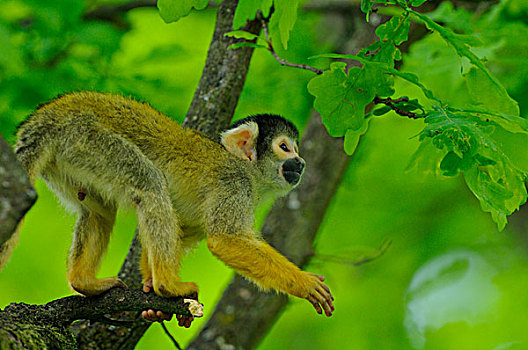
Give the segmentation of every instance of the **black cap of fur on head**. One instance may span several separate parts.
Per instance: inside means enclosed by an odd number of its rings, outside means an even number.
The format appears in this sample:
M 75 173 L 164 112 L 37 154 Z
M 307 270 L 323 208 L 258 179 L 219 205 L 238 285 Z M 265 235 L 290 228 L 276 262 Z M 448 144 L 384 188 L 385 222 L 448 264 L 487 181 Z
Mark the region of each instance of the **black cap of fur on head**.
M 257 157 L 261 156 L 270 151 L 271 151 L 270 146 L 273 139 L 278 135 L 283 134 L 298 142 L 299 133 L 295 125 L 289 121 L 278 115 L 270 114 L 257 114 L 259 115 L 250 116 L 235 122 L 225 130 L 233 129 L 248 122 L 255 122 L 258 126 L 258 134 L 256 152 L 257 150 Z

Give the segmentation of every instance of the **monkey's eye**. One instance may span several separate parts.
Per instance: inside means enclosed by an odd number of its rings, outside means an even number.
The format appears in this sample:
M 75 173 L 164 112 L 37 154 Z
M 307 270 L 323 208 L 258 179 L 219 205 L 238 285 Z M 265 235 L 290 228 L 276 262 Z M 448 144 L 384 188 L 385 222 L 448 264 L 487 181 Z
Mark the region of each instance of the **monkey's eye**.
M 282 150 L 286 152 L 290 152 L 290 151 L 284 142 L 282 142 L 279 146 Z

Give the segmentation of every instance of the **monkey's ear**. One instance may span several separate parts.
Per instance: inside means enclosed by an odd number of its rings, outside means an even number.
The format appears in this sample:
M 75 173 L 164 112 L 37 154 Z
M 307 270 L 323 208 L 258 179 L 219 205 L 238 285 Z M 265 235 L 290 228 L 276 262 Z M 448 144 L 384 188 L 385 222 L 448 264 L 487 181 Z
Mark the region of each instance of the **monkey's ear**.
M 245 160 L 254 161 L 257 159 L 256 149 L 256 145 L 258 134 L 258 125 L 254 122 L 247 122 L 235 128 L 224 131 L 221 135 L 221 142 L 226 149 L 231 153 Z

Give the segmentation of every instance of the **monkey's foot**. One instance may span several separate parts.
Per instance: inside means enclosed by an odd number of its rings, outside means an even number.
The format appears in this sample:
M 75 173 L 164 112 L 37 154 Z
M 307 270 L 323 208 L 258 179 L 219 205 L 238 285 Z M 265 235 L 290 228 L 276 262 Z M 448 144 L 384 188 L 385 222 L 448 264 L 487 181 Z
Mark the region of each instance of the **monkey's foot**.
M 161 283 L 154 281 L 153 286 L 154 290 L 158 295 L 166 297 L 189 296 L 198 294 L 198 287 L 196 283 L 192 282 L 177 282 L 165 283 Z
M 168 313 L 158 310 L 149 309 L 142 311 L 142 317 L 147 320 L 152 322 L 156 322 L 171 321 L 173 314 Z M 178 325 L 181 327 L 189 328 L 194 320 L 194 316 L 182 315 L 177 314 L 176 317 L 178 321 Z M 143 284 L 143 292 L 148 293 L 153 290 L 153 285 L 152 278 L 148 278 Z M 186 302 L 194 301 L 198 305 L 203 306 L 198 303 L 198 297 L 197 293 L 195 293 L 189 297 L 194 300 L 185 299 Z M 201 317 L 203 314 L 203 312 L 195 312 L 197 317 Z M 192 305 L 189 308 L 194 315 L 194 313 L 191 309 Z M 200 308 L 201 311 L 204 308 Z
M 121 281 L 118 277 L 114 276 L 115 277 L 111 277 L 99 279 L 76 279 L 70 280 L 70 285 L 72 289 L 86 296 L 91 296 L 98 295 L 110 289 L 115 287 L 124 288 L 128 288 L 125 283 Z

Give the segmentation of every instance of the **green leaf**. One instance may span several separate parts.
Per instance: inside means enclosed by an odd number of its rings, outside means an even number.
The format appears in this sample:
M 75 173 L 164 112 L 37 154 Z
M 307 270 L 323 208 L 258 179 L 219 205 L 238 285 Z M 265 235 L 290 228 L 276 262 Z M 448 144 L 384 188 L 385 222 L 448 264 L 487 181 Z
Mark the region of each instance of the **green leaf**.
M 299 4 L 299 0 L 274 0 L 273 4 L 274 6 L 274 12 L 271 18 L 270 22 L 270 26 L 277 29 L 280 36 L 280 40 L 284 49 L 287 49 L 290 33 L 294 26 L 297 18 L 297 11 Z
M 484 211 L 491 213 L 493 220 L 497 223 L 499 230 L 503 230 L 507 222 L 506 217 L 526 202 L 527 194 L 524 182 L 525 176 L 514 168 L 509 164 L 500 163 L 498 166 L 492 166 L 484 167 L 475 165 L 470 169 L 464 172 L 464 177 L 469 188 L 479 200 Z
M 412 0 L 410 1 L 409 2 L 409 6 L 415 7 L 419 7 L 420 6 L 428 0 Z
M 421 113 L 420 117 L 425 117 L 426 113 L 423 106 L 419 103 L 417 99 L 412 99 L 412 100 L 395 103 L 395 106 L 404 111 L 416 113 L 419 113 L 415 111 L 420 111 Z
M 245 31 L 239 30 L 235 30 L 237 31 L 233 31 L 223 34 L 227 37 L 233 37 L 238 39 L 253 40 L 257 39 L 260 37 L 258 35 Z
M 244 26 L 248 20 L 253 20 L 259 10 L 262 12 L 264 17 L 268 17 L 270 12 L 271 7 L 273 3 L 273 0 L 243 0 L 238 3 L 234 17 L 233 22 L 233 28 L 236 29 L 240 28 Z
M 266 48 L 266 46 L 260 44 L 248 42 L 241 42 L 239 43 L 235 43 L 230 45 L 230 46 L 227 48 L 232 50 L 245 47 L 260 48 Z
M 468 36 L 457 35 L 451 30 L 441 26 L 425 15 L 419 13 L 408 8 L 407 11 L 422 20 L 429 29 L 438 32 L 446 42 L 452 46 L 460 57 L 466 57 L 474 67 L 478 69 L 481 73 L 469 72 L 470 76 L 468 80 L 470 84 L 486 81 L 487 86 L 492 87 L 492 94 L 499 96 L 503 100 L 501 104 L 508 106 L 506 114 L 519 115 L 519 110 L 517 102 L 510 98 L 506 90 L 496 77 L 491 74 L 484 64 L 484 62 L 470 50 L 470 46 L 474 43 L 473 39 L 468 39 Z
M 208 5 L 208 0 L 158 0 L 157 5 L 160 12 L 160 15 L 165 22 L 169 23 L 177 21 L 181 18 L 186 16 L 190 13 L 193 8 L 200 10 L 204 9 Z
M 480 161 L 488 158 L 486 158 L 477 154 L 473 158 L 470 153 L 464 153 L 462 159 L 455 151 L 449 151 L 442 160 L 440 164 L 440 168 L 443 172 L 443 176 L 453 176 L 457 175 L 460 171 L 462 172 L 470 168 L 475 160 Z M 489 158 L 485 165 L 493 164 L 493 160 L 492 162 Z
M 465 111 L 437 108 L 424 119 L 427 125 L 420 135 L 420 140 L 430 140 L 433 145 L 439 149 L 447 151 L 439 166 L 445 175 L 453 176 L 462 171 L 467 184 L 470 189 L 479 200 L 484 211 L 490 212 L 499 229 L 503 229 L 506 222 L 506 216 L 510 214 L 526 201 L 527 195 L 524 180 L 527 176 L 513 164 L 497 142 L 492 137 L 494 127 L 501 127 L 488 118 L 484 119 L 481 115 Z
M 447 153 L 443 159 L 440 164 L 440 168 L 445 176 L 453 176 L 457 175 L 461 164 L 462 160 L 455 152 L 452 151 Z
M 344 143 L 344 148 L 345 152 L 349 155 L 352 155 L 355 151 L 359 142 L 361 136 L 365 134 L 367 132 L 368 126 L 368 118 L 367 120 L 359 130 L 349 129 L 346 131 Z
M 494 84 L 482 70 L 472 67 L 465 77 L 470 95 L 477 106 L 485 111 L 498 113 L 515 116 L 519 115 L 519 108 L 517 102 L 510 98 L 505 89 L 498 88 L 496 84 Z
M 447 108 L 455 112 L 459 112 L 473 115 L 490 124 L 499 126 L 505 130 L 512 133 L 528 133 L 528 119 L 516 116 L 508 115 L 500 113 L 494 113 L 483 110 L 475 109 L 455 109 Z
M 232 31 L 225 34 L 223 34 L 227 37 L 232 37 L 237 39 L 252 40 L 260 40 L 260 42 L 265 42 L 265 39 L 255 34 L 240 30 L 236 31 Z M 235 43 L 229 46 L 228 49 L 236 49 L 244 47 L 261 48 L 267 48 L 266 45 L 250 42 L 238 42 L 240 43 Z
M 369 65 L 383 72 L 398 76 L 419 87 L 420 87 L 426 97 L 437 102 L 437 103 L 444 104 L 439 99 L 434 96 L 433 92 L 425 87 L 419 80 L 418 76 L 412 73 L 401 72 L 386 64 L 381 62 L 374 62 L 370 61 L 365 58 L 354 55 L 336 54 L 322 54 L 310 57 L 311 59 L 320 58 L 339 58 L 355 60 L 360 62 L 366 65 Z
M 375 33 L 383 43 L 392 42 L 392 45 L 399 45 L 408 40 L 408 34 L 410 27 L 410 21 L 408 20 L 408 16 L 404 15 L 405 16 L 393 17 L 388 21 L 381 25 L 376 28 Z
M 441 169 L 440 167 L 441 161 L 447 152 L 444 150 L 437 148 L 432 142 L 431 138 L 426 138 L 420 142 L 419 147 L 413 155 L 407 167 L 406 166 L 406 171 L 410 172 L 414 171 L 421 175 L 432 175 L 437 176 L 442 175 Z
M 361 3 L 361 11 L 366 14 L 366 21 L 369 22 L 369 15 L 372 9 L 372 7 L 374 4 L 375 3 L 371 0 L 362 0 Z
M 378 27 L 376 30 L 376 35 L 378 36 L 379 40 L 358 52 L 358 56 L 370 61 L 377 62 L 383 62 L 389 65 L 390 67 L 394 67 L 394 60 L 401 60 L 401 53 L 397 46 L 407 40 L 410 25 L 407 12 L 403 15 L 398 17 L 394 17 Z
M 338 137 L 344 136 L 350 130 L 360 133 L 366 132 L 365 108 L 374 98 L 377 94 L 382 95 L 388 95 L 392 93 L 391 87 L 386 85 L 385 76 L 378 74 L 369 67 L 354 67 L 345 73 L 345 63 L 341 62 L 333 62 L 330 71 L 326 71 L 321 75 L 315 77 L 309 82 L 308 87 L 309 92 L 316 97 L 314 103 L 314 108 L 321 114 L 323 123 L 326 127 L 331 136 Z M 349 149 L 353 148 L 354 142 L 349 142 Z
M 385 114 L 393 110 L 389 107 L 387 106 L 383 106 L 379 108 L 378 108 L 373 111 L 373 114 L 376 116 L 380 116 Z
M 313 78 L 308 84 L 308 91 L 315 96 L 314 107 L 321 115 L 323 122 L 331 136 L 336 137 L 340 137 L 345 135 L 347 126 L 341 121 L 349 115 L 354 115 L 354 111 L 350 102 L 346 98 L 347 93 L 346 86 L 347 76 L 345 72 L 346 63 L 340 62 L 335 62 L 330 65 L 330 70 L 324 72 L 323 74 Z

